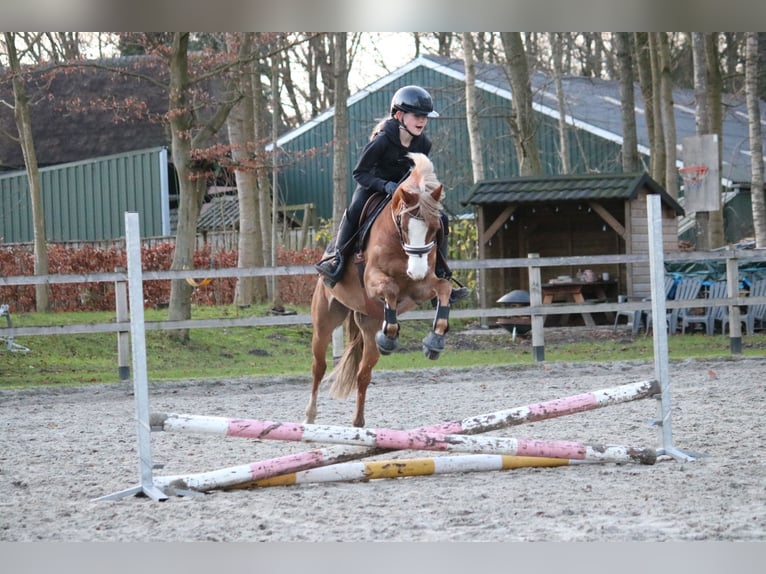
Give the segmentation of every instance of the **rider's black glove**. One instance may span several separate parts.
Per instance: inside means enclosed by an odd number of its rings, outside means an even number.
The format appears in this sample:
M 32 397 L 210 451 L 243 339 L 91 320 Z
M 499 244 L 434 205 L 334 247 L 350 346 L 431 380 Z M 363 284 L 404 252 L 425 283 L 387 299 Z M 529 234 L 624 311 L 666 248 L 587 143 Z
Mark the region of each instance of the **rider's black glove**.
M 398 186 L 397 182 L 390 181 L 385 184 L 385 192 L 390 195 L 391 195 L 395 192 L 398 187 Z

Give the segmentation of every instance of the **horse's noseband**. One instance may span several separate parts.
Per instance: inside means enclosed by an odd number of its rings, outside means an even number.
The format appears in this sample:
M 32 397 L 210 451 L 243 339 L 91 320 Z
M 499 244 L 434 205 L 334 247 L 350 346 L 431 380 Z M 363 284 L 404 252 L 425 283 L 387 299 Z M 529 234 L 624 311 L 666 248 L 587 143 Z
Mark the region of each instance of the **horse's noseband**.
M 432 241 L 422 246 L 414 246 L 405 242 L 402 224 L 402 211 L 410 211 L 415 208 L 411 207 L 401 211 L 394 216 L 395 225 L 400 239 L 400 243 L 405 253 L 409 256 L 416 256 L 421 257 L 430 253 L 437 241 Z M 421 221 L 425 221 L 423 218 L 415 215 L 410 215 L 410 217 Z

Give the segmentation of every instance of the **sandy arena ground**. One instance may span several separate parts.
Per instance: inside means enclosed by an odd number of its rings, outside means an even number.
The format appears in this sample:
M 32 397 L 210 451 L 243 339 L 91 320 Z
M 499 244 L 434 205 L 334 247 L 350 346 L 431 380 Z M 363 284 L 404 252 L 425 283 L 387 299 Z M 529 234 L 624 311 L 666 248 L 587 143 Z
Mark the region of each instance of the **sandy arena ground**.
M 602 464 L 316 484 L 211 493 L 200 497 L 173 497 L 162 503 L 138 497 L 106 502 L 94 499 L 138 484 L 134 401 L 127 387 L 119 385 L 0 392 L 0 541 L 693 541 L 766 541 L 766 426 L 763 422 L 766 387 L 766 358 L 733 360 L 671 362 L 674 443 L 677 447 L 708 455 L 692 462 L 661 461 L 653 466 Z M 367 426 L 371 428 L 413 428 L 654 378 L 650 361 L 596 364 L 542 364 L 524 368 L 432 369 L 404 372 L 375 371 L 368 395 Z M 308 395 L 309 376 L 277 379 L 213 380 L 150 384 L 151 411 L 301 422 Z M 491 435 L 654 447 L 661 446 L 659 431 L 646 423 L 658 415 L 659 400 L 649 399 L 497 431 Z M 205 471 L 311 449 L 308 444 L 164 433 L 151 434 L 156 476 Z M 354 402 L 330 400 L 324 387 L 319 404 L 318 424 L 349 425 Z M 429 453 L 399 451 L 377 459 L 423 457 Z

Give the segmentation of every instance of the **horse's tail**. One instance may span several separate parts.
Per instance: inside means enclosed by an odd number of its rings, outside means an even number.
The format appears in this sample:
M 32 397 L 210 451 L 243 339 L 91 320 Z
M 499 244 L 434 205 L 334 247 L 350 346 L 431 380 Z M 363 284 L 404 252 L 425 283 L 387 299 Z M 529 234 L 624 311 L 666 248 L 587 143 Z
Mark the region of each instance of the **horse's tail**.
M 333 380 L 329 392 L 330 397 L 338 399 L 345 399 L 357 385 L 357 373 L 363 351 L 363 339 L 361 331 L 355 321 L 351 313 L 345 323 L 346 329 L 348 333 L 349 341 L 340 360 L 330 373 L 324 378 L 327 380 Z

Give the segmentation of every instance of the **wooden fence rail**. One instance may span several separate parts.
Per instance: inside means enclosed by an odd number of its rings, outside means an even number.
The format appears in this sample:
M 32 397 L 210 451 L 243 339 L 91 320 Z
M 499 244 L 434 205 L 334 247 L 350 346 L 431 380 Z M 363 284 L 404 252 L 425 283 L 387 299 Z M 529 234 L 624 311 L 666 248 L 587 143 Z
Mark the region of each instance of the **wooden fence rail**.
M 648 261 L 647 255 L 605 255 L 598 256 L 507 258 L 500 259 L 452 261 L 451 268 L 473 270 L 507 268 L 526 268 L 531 271 L 539 268 L 567 265 L 584 267 L 600 264 L 624 264 Z M 146 330 L 161 330 L 310 324 L 310 317 L 307 313 L 288 316 L 249 317 L 146 322 Z M 537 315 L 541 316 L 575 314 L 582 313 L 582 305 L 557 303 L 552 305 L 540 305 L 517 308 L 498 307 L 457 309 L 451 310 L 451 318 L 492 318 Z M 103 282 L 112 282 L 118 286 L 127 282 L 127 271 L 85 274 L 58 274 L 35 276 L 0 276 L 0 286 Z M 122 332 L 128 330 L 129 320 L 115 322 L 27 327 L 17 326 L 2 331 L 4 336 L 22 336 Z M 741 264 L 766 261 L 766 251 L 756 250 L 740 251 L 726 250 L 724 251 L 674 253 L 665 255 L 665 262 L 685 262 L 723 260 L 727 262 L 727 268 Z M 291 266 L 206 269 L 205 276 L 211 278 L 298 275 L 316 275 L 316 270 L 310 265 Z M 667 301 L 667 308 L 709 307 L 722 305 L 739 306 L 766 302 L 766 298 L 731 297 L 726 299 L 683 301 Z M 589 304 L 588 310 L 594 313 L 603 312 L 651 310 L 651 301 L 631 301 L 627 302 L 602 302 Z M 196 270 L 143 271 L 143 281 L 197 278 L 201 272 Z M 432 311 L 410 311 L 403 316 L 403 320 L 432 319 Z

